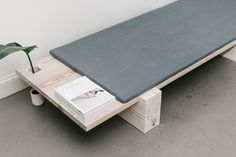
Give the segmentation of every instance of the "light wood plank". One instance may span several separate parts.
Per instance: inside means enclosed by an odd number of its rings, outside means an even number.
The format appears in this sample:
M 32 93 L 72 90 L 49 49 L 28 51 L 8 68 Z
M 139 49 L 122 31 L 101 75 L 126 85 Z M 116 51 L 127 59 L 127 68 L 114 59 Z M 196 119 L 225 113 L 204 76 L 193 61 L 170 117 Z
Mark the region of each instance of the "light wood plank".
M 28 65 L 20 68 L 16 71 L 28 84 L 34 88 L 47 99 L 58 108 L 75 122 L 82 128 L 86 131 L 88 131 L 110 118 L 115 115 L 126 109 L 137 102 L 137 98 L 132 100 L 132 101 L 123 104 L 117 101 L 115 106 L 111 109 L 107 109 L 105 112 L 100 114 L 96 117 L 91 118 L 91 120 L 85 123 L 82 118 L 79 117 L 73 110 L 68 107 L 68 105 L 58 99 L 55 94 L 54 90 L 58 87 L 68 82 L 76 79 L 82 76 L 80 76 L 80 75 L 69 68 L 51 56 L 47 57 L 37 61 L 33 64 L 41 69 L 38 73 L 32 74 L 30 70 Z

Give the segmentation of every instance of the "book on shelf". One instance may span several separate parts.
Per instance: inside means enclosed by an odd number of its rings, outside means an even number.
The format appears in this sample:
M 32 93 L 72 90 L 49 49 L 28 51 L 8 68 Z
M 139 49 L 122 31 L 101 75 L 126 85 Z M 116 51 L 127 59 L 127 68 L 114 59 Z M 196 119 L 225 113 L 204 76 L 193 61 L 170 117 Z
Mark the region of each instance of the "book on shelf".
M 115 97 L 99 86 L 84 76 L 61 86 L 55 90 L 56 95 L 63 101 L 79 115 L 85 122 L 97 116 L 103 112 L 106 112 L 106 110 L 112 108 L 113 105 L 115 105 Z

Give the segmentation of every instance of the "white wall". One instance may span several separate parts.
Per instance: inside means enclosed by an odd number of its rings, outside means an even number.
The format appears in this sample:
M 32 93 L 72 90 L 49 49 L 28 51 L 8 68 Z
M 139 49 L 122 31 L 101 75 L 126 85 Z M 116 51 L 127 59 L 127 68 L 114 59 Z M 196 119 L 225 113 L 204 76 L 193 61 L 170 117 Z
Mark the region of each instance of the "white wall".
M 50 49 L 57 47 L 103 29 L 121 22 L 146 12 L 155 9 L 175 0 L 56 0 L 1 0 L 0 19 L 1 19 L 0 36 L 0 43 L 5 44 L 9 42 L 16 41 L 26 46 L 29 45 L 36 44 L 39 48 L 32 53 L 33 60 L 47 56 Z M 19 52 L 8 57 L 0 61 L 0 99 L 16 92 L 24 88 L 24 86 L 14 72 L 17 67 L 28 62 L 24 54 Z

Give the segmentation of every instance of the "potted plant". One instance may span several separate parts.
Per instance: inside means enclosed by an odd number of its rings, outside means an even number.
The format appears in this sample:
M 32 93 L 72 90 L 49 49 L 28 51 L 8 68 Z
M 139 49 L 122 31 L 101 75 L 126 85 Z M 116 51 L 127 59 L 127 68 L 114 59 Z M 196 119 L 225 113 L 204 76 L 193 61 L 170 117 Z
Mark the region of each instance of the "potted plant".
M 4 58 L 10 54 L 20 51 L 24 52 L 26 55 L 30 64 L 30 71 L 33 73 L 35 73 L 39 71 L 40 69 L 36 67 L 33 66 L 32 61 L 29 54 L 30 54 L 30 52 L 34 50 L 34 49 L 38 47 L 36 45 L 25 47 L 24 47 L 19 44 L 15 42 L 11 43 L 9 43 L 5 45 L 1 45 L 0 43 L 0 60 Z M 38 106 L 42 105 L 44 101 L 43 97 L 34 89 L 31 89 L 30 92 L 32 103 L 33 105 Z

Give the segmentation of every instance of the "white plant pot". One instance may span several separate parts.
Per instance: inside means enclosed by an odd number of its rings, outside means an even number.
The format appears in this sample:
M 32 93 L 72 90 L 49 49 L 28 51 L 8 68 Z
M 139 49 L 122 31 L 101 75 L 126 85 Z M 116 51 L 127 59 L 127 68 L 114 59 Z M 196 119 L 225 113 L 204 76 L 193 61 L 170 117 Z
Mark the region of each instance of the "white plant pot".
M 44 99 L 42 95 L 38 93 L 35 89 L 31 89 L 30 92 L 31 100 L 33 105 L 35 106 L 39 106 L 43 105 L 44 101 Z

